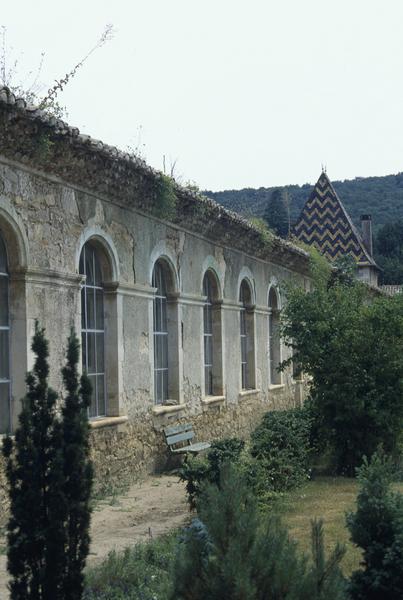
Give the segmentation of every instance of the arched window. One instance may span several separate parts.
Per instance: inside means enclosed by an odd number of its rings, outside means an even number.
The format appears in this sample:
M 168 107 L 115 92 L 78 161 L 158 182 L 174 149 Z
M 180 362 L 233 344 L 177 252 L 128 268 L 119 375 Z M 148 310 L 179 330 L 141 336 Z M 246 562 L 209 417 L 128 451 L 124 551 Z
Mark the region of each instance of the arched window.
M 105 355 L 104 293 L 102 272 L 97 247 L 90 241 L 84 245 L 81 253 L 79 265 L 79 273 L 86 276 L 81 292 L 81 321 L 82 343 L 82 364 L 92 384 L 92 393 L 89 417 L 96 417 L 105 416 L 107 411 L 106 400 Z
M 213 326 L 213 293 L 211 277 L 206 273 L 203 280 L 203 294 L 206 298 L 203 309 L 204 337 L 204 362 L 205 384 L 205 395 L 213 395 Z
M 203 280 L 203 295 L 205 298 L 203 309 L 203 329 L 204 351 L 204 369 L 205 391 L 205 396 L 222 395 L 223 391 L 222 378 L 222 368 L 221 307 L 218 297 L 219 296 L 217 279 L 214 273 L 209 269 L 205 274 Z
M 281 361 L 281 344 L 279 331 L 280 321 L 280 314 L 278 296 L 274 287 L 271 287 L 269 293 L 269 329 L 268 333 L 269 339 L 269 369 L 270 385 L 279 385 L 282 383 L 281 378 L 281 374 L 278 370 L 278 367 Z
M 243 390 L 255 388 L 255 382 L 254 333 L 254 312 L 252 302 L 252 292 L 248 282 L 245 278 L 241 283 L 240 289 L 239 300 L 241 304 L 240 313 L 240 331 L 241 353 L 241 386 Z
M 155 404 L 164 404 L 169 398 L 169 390 L 168 386 L 169 382 L 168 341 L 167 283 L 165 269 L 161 261 L 157 261 L 153 269 L 152 284 L 156 291 L 154 299 L 153 316 L 154 358 L 154 392 Z
M 10 431 L 11 425 L 11 408 L 10 404 L 11 400 L 10 361 L 10 330 L 9 307 L 9 285 L 8 264 L 6 247 L 3 239 L 0 234 L 0 433 L 6 433 Z

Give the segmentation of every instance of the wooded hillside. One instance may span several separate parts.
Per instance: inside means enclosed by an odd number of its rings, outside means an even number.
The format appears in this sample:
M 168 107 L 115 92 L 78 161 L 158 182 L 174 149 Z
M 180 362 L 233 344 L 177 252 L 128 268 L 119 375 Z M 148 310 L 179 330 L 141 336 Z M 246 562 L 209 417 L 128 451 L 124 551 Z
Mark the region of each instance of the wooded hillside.
M 397 174 L 379 177 L 358 177 L 353 180 L 333 181 L 335 189 L 355 224 L 359 227 L 361 214 L 371 214 L 375 232 L 383 225 L 403 218 L 403 171 Z M 206 191 L 205 194 L 227 208 L 248 216 L 262 216 L 269 197 L 275 187 L 257 189 L 249 188 L 238 190 L 227 190 L 219 192 Z M 305 184 L 301 186 L 297 185 L 284 186 L 288 192 L 290 207 L 291 224 L 296 221 L 303 206 L 313 188 L 312 184 Z

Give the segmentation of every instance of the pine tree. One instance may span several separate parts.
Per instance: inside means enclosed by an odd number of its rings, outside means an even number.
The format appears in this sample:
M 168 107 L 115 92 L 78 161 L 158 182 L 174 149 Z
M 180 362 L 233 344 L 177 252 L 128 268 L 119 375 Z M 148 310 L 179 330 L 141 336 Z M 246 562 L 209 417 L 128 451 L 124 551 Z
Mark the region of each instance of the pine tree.
M 44 331 L 36 324 L 32 345 L 32 349 L 36 356 L 33 371 L 28 374 L 26 379 L 28 390 L 19 419 L 19 426 L 15 433 L 15 443 L 9 436 L 4 440 L 3 451 L 6 461 L 7 476 L 10 489 L 10 510 L 11 514 L 8 525 L 8 569 L 11 576 L 10 592 L 12 600 L 58 600 L 62 598 L 61 577 L 63 570 L 66 537 L 64 525 L 67 509 L 63 489 L 63 450 L 62 429 L 56 413 L 57 394 L 48 386 L 48 344 L 44 336 Z
M 280 189 L 274 189 L 270 196 L 264 213 L 264 219 L 267 223 L 270 229 L 272 229 L 275 233 L 281 237 L 287 237 L 289 230 L 289 218 L 284 191 Z
M 174 571 L 174 588 L 170 600 L 267 600 L 271 598 L 278 600 L 342 600 L 346 599 L 345 584 L 338 566 L 344 552 L 339 546 L 327 561 L 324 556 L 322 524 L 313 524 L 313 565 L 308 567 L 305 557 L 298 554 L 296 544 L 290 540 L 287 531 L 277 519 L 259 512 L 256 498 L 251 494 L 246 481 L 227 464 L 223 468 L 220 486 L 209 484 L 198 500 L 199 519 L 195 520 L 185 532 L 180 544 Z
M 89 548 L 90 539 L 89 535 L 90 515 L 90 496 L 92 487 L 93 473 L 92 465 L 89 455 L 89 429 L 87 408 L 90 404 L 91 388 L 88 377 L 83 375 L 79 384 L 78 368 L 79 354 L 79 342 L 73 330 L 68 340 L 67 363 L 62 372 L 65 387 L 68 392 L 63 409 L 63 444 L 64 466 L 64 492 L 68 510 L 66 529 L 67 539 L 64 590 L 66 600 L 80 600 L 82 596 L 84 581 L 83 571 Z

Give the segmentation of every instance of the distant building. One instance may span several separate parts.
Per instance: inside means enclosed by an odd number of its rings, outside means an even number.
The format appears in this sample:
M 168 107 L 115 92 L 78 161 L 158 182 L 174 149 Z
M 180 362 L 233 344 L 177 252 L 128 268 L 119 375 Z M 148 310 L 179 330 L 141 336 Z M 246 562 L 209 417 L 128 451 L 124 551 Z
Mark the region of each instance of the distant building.
M 312 192 L 304 206 L 298 221 L 294 227 L 294 235 L 305 244 L 314 246 L 331 262 L 346 256 L 350 256 L 357 262 L 357 278 L 377 287 L 379 269 L 373 257 L 372 230 L 371 215 L 361 215 L 361 233 L 357 230 L 332 185 L 326 173 L 322 172 Z

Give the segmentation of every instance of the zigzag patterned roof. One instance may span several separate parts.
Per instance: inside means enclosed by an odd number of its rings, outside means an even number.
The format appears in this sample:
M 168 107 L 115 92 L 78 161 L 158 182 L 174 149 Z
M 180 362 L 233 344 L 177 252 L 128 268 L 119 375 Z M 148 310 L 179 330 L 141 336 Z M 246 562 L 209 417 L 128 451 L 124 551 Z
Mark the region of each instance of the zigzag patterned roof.
M 314 246 L 331 261 L 349 254 L 361 265 L 377 266 L 375 262 L 368 252 L 361 236 L 353 224 L 346 210 L 337 195 L 326 173 L 322 172 L 309 198 L 303 208 L 298 221 L 294 226 L 294 235 L 305 244 Z

